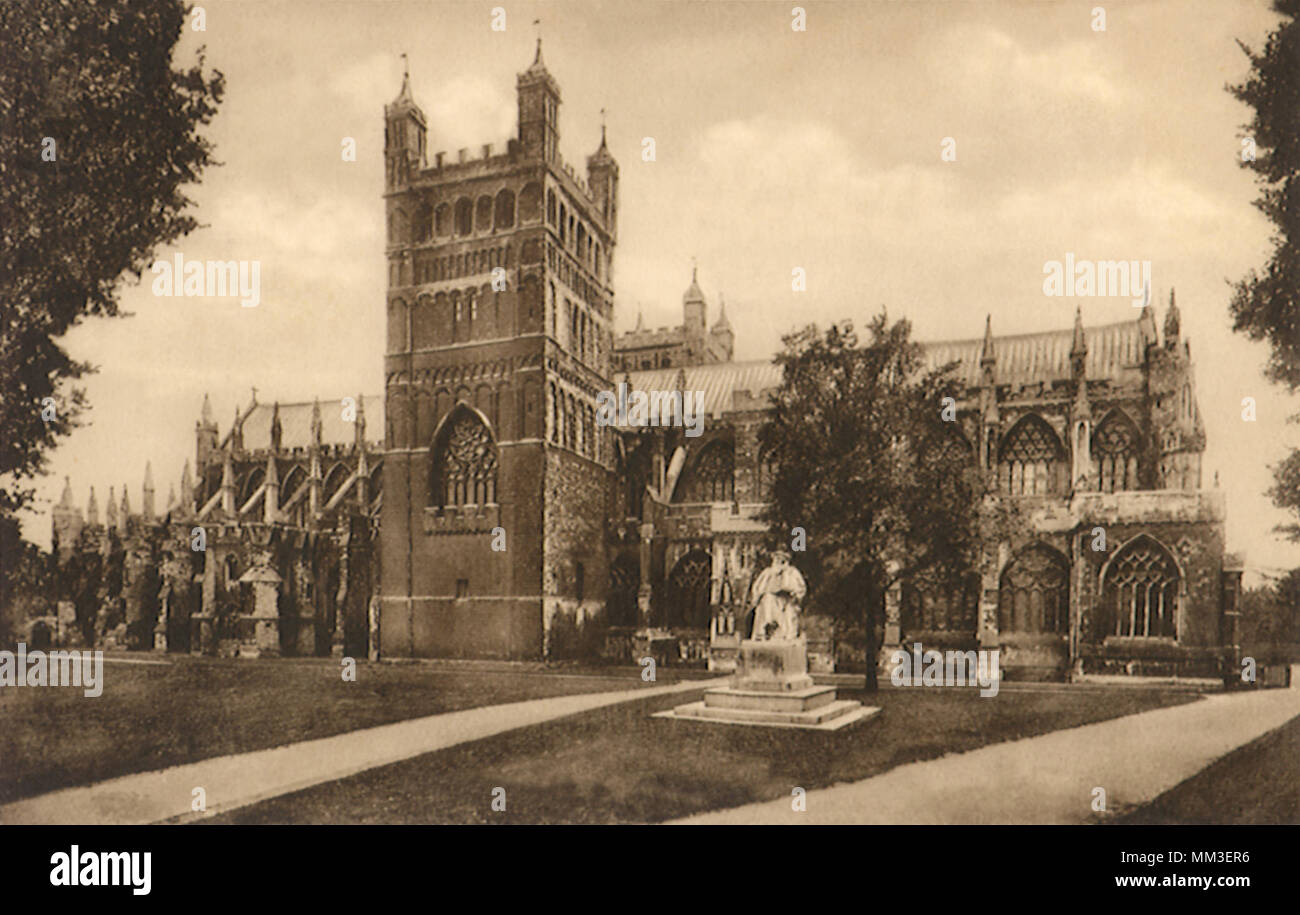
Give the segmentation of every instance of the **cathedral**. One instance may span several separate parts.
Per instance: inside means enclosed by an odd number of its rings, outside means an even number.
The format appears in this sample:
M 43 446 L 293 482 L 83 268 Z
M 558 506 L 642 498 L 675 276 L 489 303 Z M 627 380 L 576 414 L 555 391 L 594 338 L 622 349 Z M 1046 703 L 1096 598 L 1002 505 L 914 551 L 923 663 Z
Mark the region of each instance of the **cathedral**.
M 517 79 L 518 133 L 501 152 L 427 154 L 428 126 L 407 79 L 385 112 L 387 249 L 386 437 L 378 624 L 381 656 L 531 658 L 599 655 L 628 661 L 647 655 L 726 670 L 734 661 L 748 583 L 763 556 L 761 514 L 772 471 L 761 461 L 756 443 L 780 369 L 769 362 L 734 362 L 734 334 L 721 307 L 713 325 L 695 273 L 683 297 L 681 326 L 613 335 L 619 169 L 603 138 L 580 171 L 559 153 L 560 86 L 543 63 L 540 41 L 534 61 Z M 958 416 L 971 458 L 1033 521 L 1012 541 L 986 545 L 991 561 L 955 594 L 899 588 L 885 600 L 882 652 L 917 641 L 934 648 L 999 648 L 1010 676 L 1050 679 L 1107 675 L 1218 676 L 1240 582 L 1240 563 L 1224 554 L 1222 494 L 1203 487 L 1201 459 L 1205 444 L 1188 345 L 1172 293 L 1160 337 L 1149 305 L 1130 321 L 1044 333 L 995 337 L 990 321 L 982 338 L 925 345 L 930 366 L 953 365 L 966 391 Z M 596 395 L 625 385 L 632 391 L 704 392 L 705 431 L 696 438 L 673 426 L 622 428 L 596 423 Z M 811 617 L 810 662 L 825 671 L 853 664 L 863 636 Z
M 781 369 L 770 361 L 734 362 L 734 334 L 721 303 L 714 321 L 695 269 L 683 295 L 681 326 L 614 333 L 619 170 L 603 134 L 580 170 L 559 153 L 560 86 L 544 64 L 539 41 L 533 64 L 517 77 L 518 133 L 501 149 L 428 153 L 428 125 L 405 76 L 396 100 L 385 107 L 386 329 L 383 395 L 295 405 L 249 402 L 222 437 L 206 403 L 195 429 L 195 471 L 158 514 L 148 473 L 139 515 L 110 495 L 107 524 L 99 525 L 93 491 L 85 518 L 66 494 L 53 516 L 60 561 L 116 557 L 122 574 L 76 577 L 67 598 L 89 638 L 100 638 L 119 620 L 132 647 L 233 654 L 340 654 L 386 658 L 605 659 L 734 668 L 751 578 L 766 562 L 763 512 L 772 474 L 757 445 Z M 876 639 L 883 665 L 896 648 L 998 649 L 1007 677 L 1062 680 L 1117 675 L 1218 678 L 1229 656 L 1242 564 L 1224 551 L 1222 493 L 1201 478 L 1205 440 L 1190 353 L 1172 292 L 1160 332 L 1149 304 L 1128 321 L 1089 327 L 1077 311 L 1072 328 L 999 337 L 988 320 L 982 337 L 923 344 L 928 367 L 952 366 L 965 391 L 956 413 L 967 456 L 1028 521 L 1011 539 L 985 545 L 985 561 L 950 593 L 903 585 L 887 594 Z M 701 435 L 677 425 L 607 425 L 597 420 L 598 396 L 614 390 L 689 394 L 705 419 Z M 862 669 L 866 633 L 836 627 L 812 608 L 804 621 L 814 671 Z

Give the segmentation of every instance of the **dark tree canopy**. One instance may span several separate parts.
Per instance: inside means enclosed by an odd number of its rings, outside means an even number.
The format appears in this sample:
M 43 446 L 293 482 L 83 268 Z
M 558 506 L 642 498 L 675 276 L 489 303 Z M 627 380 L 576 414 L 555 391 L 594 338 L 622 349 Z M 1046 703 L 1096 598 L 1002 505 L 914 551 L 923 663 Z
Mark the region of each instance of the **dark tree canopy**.
M 871 321 L 868 340 L 861 346 L 850 324 L 819 331 L 814 325 L 786 338 L 777 360 L 785 370 L 770 420 L 759 435 L 762 451 L 775 468 L 768 519 L 773 542 L 789 550 L 792 527 L 806 530 L 806 552 L 794 552 L 794 562 L 809 578 L 809 603 L 839 618 L 867 624 L 868 643 L 886 590 L 899 580 L 921 577 L 958 582 L 981 562 L 980 548 L 1000 510 L 985 511 L 986 486 L 952 408 L 962 392 L 945 367 L 925 372 L 920 347 L 910 340 L 910 325 L 906 320 L 891 324 L 883 313 Z M 867 670 L 874 670 L 873 647 L 868 646 Z
M 1285 20 L 1270 34 L 1262 53 L 1241 45 L 1252 65 L 1245 82 L 1227 89 L 1255 111 L 1246 131 L 1255 144 L 1255 157 L 1243 156 L 1243 166 L 1255 172 L 1261 195 L 1254 204 L 1274 224 L 1273 253 L 1261 270 L 1251 272 L 1235 284 L 1231 308 L 1235 330 L 1270 345 L 1266 375 L 1292 392 L 1300 391 L 1300 179 L 1300 66 L 1300 24 L 1296 21 L 1300 0 L 1274 0 L 1273 7 Z M 1300 452 L 1294 450 L 1275 470 L 1275 486 L 1269 491 L 1276 504 L 1300 517 Z M 1279 529 L 1300 541 L 1300 524 L 1288 524 Z
M 43 471 L 49 450 L 76 425 L 86 398 L 72 383 L 94 368 L 69 356 L 59 338 L 87 316 L 117 316 L 119 284 L 129 274 L 138 280 L 159 246 L 175 241 L 198 226 L 184 191 L 213 161 L 211 145 L 198 131 L 214 117 L 225 86 L 220 71 L 205 75 L 202 54 L 190 68 L 172 69 L 173 50 L 187 25 L 187 7 L 177 0 L 150 3 L 104 0 L 95 4 L 28 0 L 0 4 L 0 298 L 0 457 L 0 514 L 11 513 L 32 499 L 31 480 Z M 54 414 L 50 418 L 46 398 L 53 398 Z

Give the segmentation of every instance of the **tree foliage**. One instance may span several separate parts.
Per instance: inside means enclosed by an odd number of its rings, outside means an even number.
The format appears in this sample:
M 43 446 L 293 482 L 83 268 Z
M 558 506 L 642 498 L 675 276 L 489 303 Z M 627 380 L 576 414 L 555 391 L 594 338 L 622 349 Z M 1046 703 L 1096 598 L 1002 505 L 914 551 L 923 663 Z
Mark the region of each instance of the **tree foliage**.
M 147 3 L 111 0 L 90 4 L 51 0 L 0 4 L 0 368 L 0 514 L 13 512 L 33 499 L 30 481 L 42 472 L 50 450 L 76 426 L 86 400 L 73 383 L 94 368 L 69 356 L 60 336 L 88 316 L 118 316 L 118 287 L 127 274 L 139 279 L 158 246 L 173 242 L 198 226 L 185 191 L 213 161 L 211 145 L 198 131 L 214 117 L 225 87 L 221 72 L 205 74 L 202 53 L 189 68 L 172 69 L 173 52 L 185 26 L 188 8 L 178 0 Z
M 865 625 L 868 634 L 867 667 L 871 679 L 875 666 L 873 635 L 886 591 L 897 582 L 921 577 L 955 584 L 982 563 L 981 544 L 991 536 L 992 526 L 1005 523 L 1001 508 L 986 497 L 986 485 L 952 408 L 964 392 L 947 367 L 926 371 L 920 346 L 910 340 L 910 324 L 904 320 L 892 324 L 883 312 L 871 321 L 868 340 L 861 346 L 850 323 L 820 331 L 814 325 L 787 337 L 777 361 L 785 370 L 770 419 L 760 433 L 760 450 L 775 467 L 768 519 L 772 539 L 788 548 L 793 526 L 806 530 L 806 552 L 794 552 L 794 561 L 809 580 L 809 603 L 840 619 Z
M 1269 36 L 1262 53 L 1241 44 L 1252 65 L 1244 83 L 1228 86 L 1228 91 L 1255 111 L 1246 129 L 1255 146 L 1255 157 L 1243 156 L 1243 166 L 1253 171 L 1261 192 L 1254 205 L 1274 224 L 1273 253 L 1261 271 L 1253 270 L 1235 284 L 1230 308 L 1236 330 L 1270 346 L 1265 375 L 1294 393 L 1300 390 L 1300 179 L 1300 65 L 1300 0 L 1274 0 L 1273 8 L 1285 19 Z M 1300 451 L 1294 451 L 1275 470 L 1275 484 L 1270 493 L 1277 505 L 1300 516 Z M 1300 540 L 1300 525 L 1290 524 L 1279 528 L 1294 540 Z

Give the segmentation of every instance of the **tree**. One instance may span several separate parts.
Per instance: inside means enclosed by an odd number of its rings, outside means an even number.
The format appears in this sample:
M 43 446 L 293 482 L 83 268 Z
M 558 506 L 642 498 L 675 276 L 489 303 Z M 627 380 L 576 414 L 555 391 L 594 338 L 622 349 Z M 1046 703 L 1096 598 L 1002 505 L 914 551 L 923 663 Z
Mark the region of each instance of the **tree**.
M 1005 516 L 997 500 L 986 500 L 987 487 L 952 410 L 945 410 L 945 397 L 958 401 L 963 393 L 947 367 L 923 372 L 921 348 L 910 340 L 910 324 L 904 320 L 890 325 L 884 312 L 871 321 L 868 342 L 861 347 L 850 323 L 819 331 L 815 325 L 784 338 L 784 350 L 775 358 L 784 371 L 771 418 L 760 433 L 760 449 L 775 468 L 767 519 L 772 540 L 789 547 L 792 527 L 806 531 L 806 550 L 792 555 L 810 583 L 808 601 L 839 619 L 863 624 L 867 635 L 866 658 L 868 689 L 876 688 L 875 628 L 882 620 L 884 595 L 894 584 L 922 578 L 955 586 L 984 560 L 981 545 Z
M 1300 64 L 1300 0 L 1274 0 L 1273 9 L 1286 19 L 1269 35 L 1264 51 L 1258 54 L 1238 41 L 1251 63 L 1250 73 L 1243 83 L 1226 87 L 1231 94 L 1254 109 L 1254 116 L 1246 127 L 1248 140 L 1253 143 L 1253 155 L 1243 154 L 1243 166 L 1255 172 L 1261 195 L 1253 204 L 1275 225 L 1274 250 L 1262 272 L 1253 270 L 1235 284 L 1230 308 L 1235 330 L 1270 345 L 1266 376 L 1294 393 L 1300 390 L 1300 179 Z M 1294 450 L 1275 470 L 1275 485 L 1269 492 L 1277 505 L 1300 516 L 1300 451 Z M 1300 525 L 1291 524 L 1280 527 L 1292 540 L 1300 540 Z
M 173 242 L 198 226 L 183 190 L 213 161 L 211 144 L 198 132 L 215 114 L 225 87 L 221 72 L 205 75 L 203 56 L 189 69 L 172 69 L 171 61 L 190 8 L 178 0 L 145 3 L 105 0 L 95 4 L 26 0 L 21 3 L 0 3 L 0 234 L 0 429 L 0 514 L 11 514 L 34 498 L 30 481 L 42 473 L 50 450 L 75 427 L 87 402 L 73 383 L 94 368 L 67 354 L 58 338 L 88 316 L 117 316 L 119 283 L 128 273 L 138 280 L 159 246 Z

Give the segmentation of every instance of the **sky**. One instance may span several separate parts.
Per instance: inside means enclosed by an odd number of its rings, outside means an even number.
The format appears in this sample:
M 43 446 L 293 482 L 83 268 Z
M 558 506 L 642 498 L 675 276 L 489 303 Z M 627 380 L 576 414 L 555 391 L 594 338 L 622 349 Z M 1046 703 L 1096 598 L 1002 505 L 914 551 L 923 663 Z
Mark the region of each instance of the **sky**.
M 1175 286 L 1206 430 L 1205 486 L 1217 472 L 1228 501 L 1227 542 L 1256 571 L 1300 567 L 1300 549 L 1270 532 L 1285 516 L 1266 499 L 1271 465 L 1300 442 L 1300 425 L 1284 422 L 1300 405 L 1261 377 L 1266 348 L 1230 332 L 1230 282 L 1267 261 L 1271 226 L 1251 205 L 1257 189 L 1238 159 L 1250 112 L 1223 90 L 1249 69 L 1236 40 L 1258 49 L 1278 20 L 1263 1 L 1234 0 L 1110 3 L 1100 32 L 1090 2 L 804 2 L 806 31 L 792 30 L 791 3 L 562 2 L 204 2 L 205 31 L 187 30 L 176 59 L 187 66 L 199 47 L 227 79 L 227 96 L 208 132 L 220 161 L 191 192 L 202 227 L 158 256 L 261 262 L 261 304 L 244 309 L 235 298 L 157 298 L 149 276 L 121 292 L 127 319 L 90 319 L 65 338 L 71 353 L 100 367 L 87 384 L 90 422 L 59 446 L 24 534 L 48 545 L 50 509 L 69 476 L 78 506 L 94 485 L 102 512 L 111 485 L 139 510 L 144 464 L 151 460 L 160 506 L 194 451 L 194 426 L 207 392 L 224 435 L 237 408 L 251 400 L 289 402 L 381 392 L 384 313 L 383 106 L 398 94 L 405 51 L 415 96 L 429 120 L 428 151 L 502 149 L 516 130 L 515 75 L 531 64 L 540 17 L 546 66 L 561 85 L 560 150 L 581 172 L 598 143 L 603 107 L 611 150 L 621 167 L 619 236 L 614 269 L 616 329 L 676 325 L 694 257 L 713 320 L 721 296 L 736 333 L 736 359 L 768 359 L 795 325 L 851 319 L 861 325 L 882 308 L 911 321 L 918 340 L 978 337 L 989 313 L 996 334 L 1068 328 L 1078 305 L 1088 325 L 1134 318 L 1129 297 L 1045 297 L 1043 265 L 1063 258 L 1150 260 L 1159 320 Z M 790 289 L 795 266 L 807 271 L 807 292 Z M 1242 420 L 1242 398 L 1256 398 L 1256 421 Z M 344 137 L 356 140 L 356 161 L 343 161 Z M 493 31 L 494 6 L 505 10 L 505 31 Z M 945 137 L 955 141 L 955 161 L 940 158 Z M 655 139 L 655 161 L 642 160 L 645 137 Z

